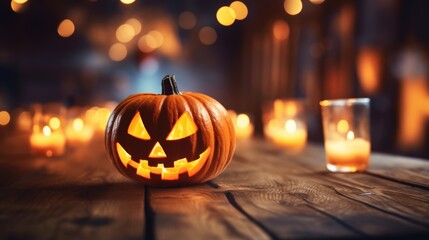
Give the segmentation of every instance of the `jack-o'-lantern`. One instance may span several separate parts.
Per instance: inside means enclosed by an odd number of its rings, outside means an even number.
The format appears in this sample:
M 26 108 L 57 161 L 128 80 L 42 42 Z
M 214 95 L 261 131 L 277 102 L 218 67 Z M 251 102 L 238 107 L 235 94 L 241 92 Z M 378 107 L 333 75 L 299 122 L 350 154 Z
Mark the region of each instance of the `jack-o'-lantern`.
M 162 94 L 137 94 L 129 96 L 114 109 L 107 125 L 105 135 L 105 142 L 107 151 L 114 165 L 122 174 L 136 181 L 152 186 L 180 186 L 205 182 L 217 176 L 224 170 L 231 160 L 235 147 L 235 136 L 233 124 L 225 108 L 217 101 L 203 94 L 188 92 L 179 93 L 174 75 L 167 75 L 162 81 Z

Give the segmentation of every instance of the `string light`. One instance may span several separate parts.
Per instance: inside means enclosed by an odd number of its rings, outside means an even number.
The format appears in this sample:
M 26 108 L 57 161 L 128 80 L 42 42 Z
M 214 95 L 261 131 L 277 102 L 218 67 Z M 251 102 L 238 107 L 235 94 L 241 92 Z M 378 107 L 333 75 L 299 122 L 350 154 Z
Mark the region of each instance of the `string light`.
M 248 11 L 247 7 L 243 2 L 239 1 L 235 1 L 230 4 L 230 8 L 234 10 L 236 17 L 234 17 L 238 20 L 243 20 L 247 17 L 248 13 Z
M 109 50 L 109 54 L 110 58 L 114 61 L 122 61 L 127 55 L 127 49 L 124 44 L 118 43 L 116 43 L 112 45 Z
M 224 26 L 229 26 L 233 24 L 236 18 L 236 15 L 233 9 L 227 6 L 222 6 L 224 7 L 219 8 L 216 14 L 216 17 L 219 23 Z
M 74 32 L 75 30 L 75 26 L 73 22 L 69 19 L 64 19 L 59 25 L 57 31 L 60 36 L 66 38 L 66 37 L 70 37 Z
M 300 0 L 285 0 L 284 3 L 284 8 L 286 12 L 290 15 L 296 15 L 300 13 L 303 7 L 302 1 Z
M 215 30 L 213 28 L 209 27 L 203 27 L 199 32 L 199 38 L 202 43 L 206 45 L 211 45 L 215 43 L 217 39 L 217 34 Z
M 196 26 L 196 22 L 197 22 L 196 18 L 194 14 L 188 11 L 184 11 L 186 12 L 182 12 L 179 16 L 178 21 L 180 27 L 187 30 L 194 28 Z

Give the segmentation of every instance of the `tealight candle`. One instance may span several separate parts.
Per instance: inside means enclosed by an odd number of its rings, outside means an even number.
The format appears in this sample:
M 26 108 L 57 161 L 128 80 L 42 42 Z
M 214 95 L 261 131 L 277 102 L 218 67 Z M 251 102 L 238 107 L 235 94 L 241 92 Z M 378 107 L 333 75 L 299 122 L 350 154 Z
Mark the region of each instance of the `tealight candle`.
M 62 155 L 64 152 L 65 142 L 65 138 L 63 134 L 57 131 L 52 132 L 50 127 L 46 125 L 43 129 L 41 133 L 36 125 L 30 137 L 30 143 L 31 149 L 33 154 L 40 154 L 40 153 L 49 157 Z
M 229 114 L 233 122 L 235 129 L 235 134 L 237 139 L 247 139 L 253 136 L 254 127 L 248 115 L 243 113 L 237 115 L 234 111 L 230 110 L 229 109 Z
M 369 99 L 363 98 L 361 99 L 351 99 L 325 100 L 320 102 L 322 110 L 323 130 L 324 132 L 327 169 L 333 172 L 352 172 L 363 171 L 368 167 L 371 149 L 369 135 Z
M 273 124 L 269 125 L 267 131 L 269 132 L 269 136 L 273 141 L 276 145 L 286 147 L 291 150 L 300 150 L 304 148 L 306 144 L 307 140 L 307 130 L 303 124 L 297 125 L 297 121 L 293 120 L 294 119 L 290 119 L 285 122 L 284 127 L 279 127 L 273 126 Z
M 92 127 L 87 124 L 85 124 L 83 120 L 81 118 L 77 118 L 72 121 L 71 125 L 66 128 L 66 135 L 68 144 L 75 145 L 76 145 L 88 142 L 92 137 L 93 135 L 93 131 Z

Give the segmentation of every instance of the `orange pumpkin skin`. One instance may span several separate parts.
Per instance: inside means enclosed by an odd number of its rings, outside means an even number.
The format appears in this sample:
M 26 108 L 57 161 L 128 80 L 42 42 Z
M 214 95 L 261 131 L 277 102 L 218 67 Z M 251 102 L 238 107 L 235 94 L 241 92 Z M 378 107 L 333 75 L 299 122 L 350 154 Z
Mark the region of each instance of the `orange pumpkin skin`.
M 162 80 L 163 94 L 137 94 L 129 96 L 114 109 L 107 124 L 105 135 L 105 146 L 113 165 L 125 176 L 137 182 L 152 186 L 182 186 L 203 183 L 216 177 L 225 169 L 230 162 L 235 149 L 235 133 L 233 124 L 225 108 L 218 102 L 212 98 L 203 94 L 189 92 L 179 93 L 174 77 L 168 75 Z M 170 136 L 173 128 L 177 129 L 178 119 L 184 116 L 189 116 L 186 120 L 194 123 L 193 131 L 178 139 L 171 140 Z M 146 132 L 143 137 L 134 135 L 130 123 L 139 117 L 138 126 L 144 126 L 144 131 L 134 131 L 137 133 Z M 155 151 L 159 156 L 153 153 L 155 149 L 160 151 Z

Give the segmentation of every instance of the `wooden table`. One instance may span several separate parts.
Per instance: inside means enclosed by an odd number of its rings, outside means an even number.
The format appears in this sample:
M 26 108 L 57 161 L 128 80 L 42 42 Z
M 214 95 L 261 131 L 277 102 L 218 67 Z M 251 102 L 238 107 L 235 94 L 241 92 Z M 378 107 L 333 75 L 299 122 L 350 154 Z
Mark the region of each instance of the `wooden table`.
M 322 145 L 309 145 L 302 154 L 294 155 L 261 139 L 256 139 L 238 143 L 235 155 L 231 164 L 219 177 L 205 184 L 181 188 L 151 188 L 135 184 L 122 177 L 113 167 L 105 155 L 102 136 L 87 146 L 69 149 L 64 157 L 56 158 L 32 157 L 28 154 L 10 151 L 15 145 L 2 143 L 0 171 L 1 188 L 0 207 L 0 239 L 7 239 L 222 239 L 270 239 L 394 237 L 411 239 L 429 237 L 429 162 L 409 158 L 373 153 L 371 165 L 367 172 L 352 174 L 336 174 L 326 172 Z

